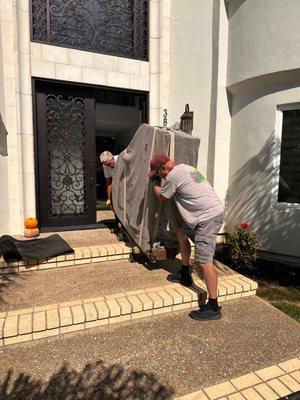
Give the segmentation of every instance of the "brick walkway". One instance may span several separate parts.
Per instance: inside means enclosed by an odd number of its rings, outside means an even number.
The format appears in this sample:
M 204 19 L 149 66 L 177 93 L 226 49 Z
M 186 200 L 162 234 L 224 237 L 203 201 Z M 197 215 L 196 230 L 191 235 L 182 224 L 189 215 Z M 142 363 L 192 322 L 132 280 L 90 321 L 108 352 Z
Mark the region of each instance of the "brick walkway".
M 300 391 L 300 358 L 293 358 L 293 359 L 262 369 L 246 375 L 241 376 L 219 384 L 205 388 L 204 389 L 178 398 L 175 400 L 275 400 L 293 393 Z M 300 392 L 297 398 L 300 399 Z

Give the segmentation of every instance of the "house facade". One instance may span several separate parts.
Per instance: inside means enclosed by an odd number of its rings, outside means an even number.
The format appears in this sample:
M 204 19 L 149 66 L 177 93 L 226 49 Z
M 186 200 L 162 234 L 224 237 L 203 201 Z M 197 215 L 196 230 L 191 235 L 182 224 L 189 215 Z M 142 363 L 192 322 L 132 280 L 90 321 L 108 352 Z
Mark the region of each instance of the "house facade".
M 298 0 L 277 1 L 269 0 L 116 0 L 0 0 L 0 180 L 0 234 L 22 235 L 24 216 L 37 216 L 44 231 L 96 226 L 96 207 L 103 200 L 102 185 L 97 155 L 106 148 L 117 154 L 128 144 L 137 126 L 144 122 L 162 125 L 164 108 L 168 110 L 168 125 L 178 121 L 187 102 L 194 113 L 194 134 L 201 139 L 198 166 L 213 185 L 226 206 L 227 212 L 225 231 L 230 231 L 236 223 L 249 222 L 259 233 L 264 255 L 300 264 L 300 64 L 299 23 L 300 7 Z

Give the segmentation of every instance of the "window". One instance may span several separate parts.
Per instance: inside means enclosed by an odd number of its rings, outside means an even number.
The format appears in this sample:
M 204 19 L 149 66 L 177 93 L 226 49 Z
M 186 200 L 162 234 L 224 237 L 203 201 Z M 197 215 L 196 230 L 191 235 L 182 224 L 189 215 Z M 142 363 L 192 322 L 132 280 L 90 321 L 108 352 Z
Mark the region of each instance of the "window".
M 129 58 L 148 60 L 148 0 L 71 0 L 67 1 L 57 0 L 31 0 L 31 35 L 33 41 L 95 52 Z
M 277 128 L 278 147 L 277 166 L 278 175 L 277 180 L 277 186 L 276 201 L 277 205 L 286 205 L 293 206 L 297 208 L 300 206 L 300 104 L 298 105 L 283 106 L 278 109 Z

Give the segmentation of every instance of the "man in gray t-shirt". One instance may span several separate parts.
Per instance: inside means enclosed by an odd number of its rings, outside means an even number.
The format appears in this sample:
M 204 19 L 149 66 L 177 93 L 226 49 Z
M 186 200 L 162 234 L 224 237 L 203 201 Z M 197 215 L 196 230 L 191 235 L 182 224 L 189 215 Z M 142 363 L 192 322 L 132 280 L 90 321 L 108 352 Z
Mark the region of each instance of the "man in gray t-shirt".
M 156 196 L 162 201 L 173 198 L 179 212 L 186 225 L 177 232 L 178 241 L 182 257 L 182 266 L 179 275 L 177 279 L 185 286 L 193 286 L 193 281 L 190 272 L 190 260 L 191 250 L 189 238 L 195 242 L 195 264 L 201 268 L 208 292 L 209 296 L 209 300 L 207 304 L 199 309 L 190 313 L 191 317 L 198 320 L 204 320 L 217 319 L 221 318 L 221 309 L 218 304 L 217 299 L 217 275 L 213 263 L 216 241 L 216 236 L 222 225 L 224 220 L 224 208 L 216 193 L 209 183 L 202 174 L 193 167 L 183 164 L 176 165 L 171 159 L 164 154 L 158 154 L 151 159 L 149 177 L 154 183 L 154 191 Z M 165 179 L 163 185 L 161 185 L 161 179 Z

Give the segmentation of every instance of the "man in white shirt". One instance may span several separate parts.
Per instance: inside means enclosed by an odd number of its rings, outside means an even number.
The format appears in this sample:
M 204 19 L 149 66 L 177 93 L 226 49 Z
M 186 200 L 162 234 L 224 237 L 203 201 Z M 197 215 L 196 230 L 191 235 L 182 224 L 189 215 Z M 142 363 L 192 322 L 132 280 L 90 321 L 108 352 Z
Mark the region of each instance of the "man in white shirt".
M 107 197 L 107 205 L 110 205 L 112 201 L 112 181 L 114 169 L 115 164 L 118 156 L 113 156 L 113 154 L 108 151 L 103 151 L 100 156 L 100 160 L 103 165 L 103 169 L 104 175 L 106 179 Z
M 195 264 L 202 270 L 209 297 L 208 303 L 199 309 L 190 313 L 191 317 L 197 320 L 205 320 L 220 319 L 222 315 L 217 299 L 217 274 L 213 264 L 213 257 L 215 252 L 216 240 L 216 236 L 222 225 L 224 220 L 224 208 L 216 193 L 204 176 L 194 168 L 188 165 L 182 164 L 177 165 L 168 157 L 162 153 L 153 157 L 150 163 L 150 170 L 148 177 L 154 181 L 154 191 L 156 196 L 162 201 L 173 198 L 179 212 L 186 225 L 177 232 L 178 241 L 182 258 L 182 266 L 180 271 L 179 282 L 186 286 L 193 286 L 193 281 L 190 272 L 190 260 L 191 250 L 189 238 L 195 243 Z M 162 187 L 160 181 L 163 177 L 164 181 Z

